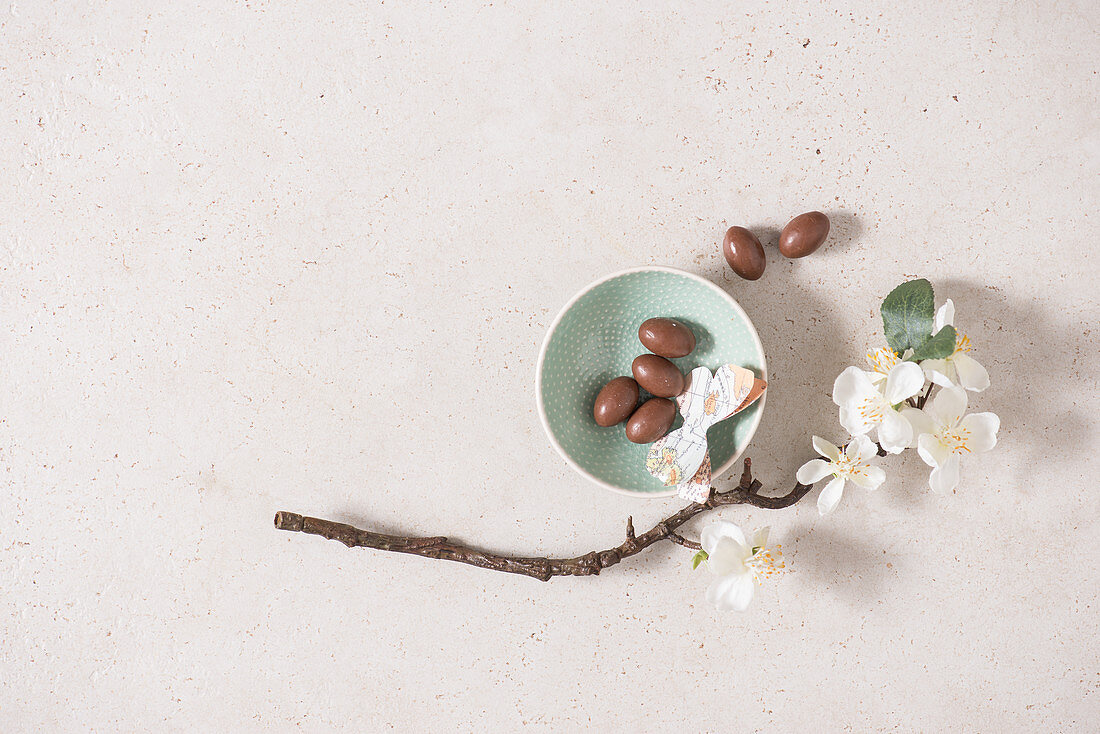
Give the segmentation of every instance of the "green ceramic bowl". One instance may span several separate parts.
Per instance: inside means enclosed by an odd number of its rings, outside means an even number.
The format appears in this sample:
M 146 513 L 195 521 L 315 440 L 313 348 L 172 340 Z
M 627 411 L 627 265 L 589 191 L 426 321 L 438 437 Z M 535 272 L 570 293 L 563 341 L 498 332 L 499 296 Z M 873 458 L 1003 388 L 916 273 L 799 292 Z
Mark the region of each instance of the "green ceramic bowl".
M 634 445 L 626 439 L 623 424 L 608 428 L 597 426 L 591 410 L 597 393 L 611 378 L 631 374 L 632 359 L 646 351 L 637 338 L 638 326 L 650 317 L 671 317 L 692 327 L 698 341 L 695 351 L 686 357 L 673 360 L 685 374 L 698 365 L 714 369 L 725 363 L 744 365 L 766 380 L 766 364 L 761 341 L 746 314 L 732 297 L 716 285 L 696 275 L 668 267 L 642 267 L 611 274 L 586 287 L 566 305 L 550 327 L 539 356 L 536 378 L 536 393 L 540 417 L 551 443 L 572 467 L 591 480 L 611 490 L 638 496 L 663 497 L 676 493 L 650 475 L 644 467 L 648 445 Z M 716 477 L 730 468 L 747 446 L 761 419 L 766 393 L 754 406 L 710 429 L 708 440 Z

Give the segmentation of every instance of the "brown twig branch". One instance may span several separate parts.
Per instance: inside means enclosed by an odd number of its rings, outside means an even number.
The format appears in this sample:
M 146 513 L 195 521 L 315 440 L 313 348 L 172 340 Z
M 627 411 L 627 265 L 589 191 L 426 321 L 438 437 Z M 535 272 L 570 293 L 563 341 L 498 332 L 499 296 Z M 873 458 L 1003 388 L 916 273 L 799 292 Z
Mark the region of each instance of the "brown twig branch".
M 669 536 L 669 540 L 683 547 L 694 550 L 700 550 L 702 547 L 699 542 L 689 540 L 675 532 L 671 532 Z
M 601 571 L 664 541 L 671 541 L 697 550 L 699 543 L 685 539 L 675 531 L 696 516 L 727 505 L 746 504 L 765 509 L 782 509 L 795 504 L 809 492 L 812 486 L 798 483 L 786 495 L 771 497 L 759 494 L 762 484 L 752 478 L 750 459 L 744 460 L 744 471 L 738 486 L 725 492 L 712 490 L 704 503 L 692 503 L 658 523 L 645 533 L 636 536 L 631 518 L 627 522 L 626 540 L 617 546 L 571 558 L 521 557 L 492 553 L 454 542 L 443 536 L 421 537 L 392 536 L 359 529 L 349 525 L 282 511 L 276 513 L 274 522 L 277 529 L 311 534 L 338 541 L 349 547 L 362 547 L 460 562 L 491 570 L 528 576 L 543 581 L 559 576 L 583 576 L 598 575 Z
M 936 384 L 930 382 L 926 390 L 922 396 L 918 399 L 917 403 L 914 407 L 919 409 L 923 409 L 929 398 L 935 385 Z

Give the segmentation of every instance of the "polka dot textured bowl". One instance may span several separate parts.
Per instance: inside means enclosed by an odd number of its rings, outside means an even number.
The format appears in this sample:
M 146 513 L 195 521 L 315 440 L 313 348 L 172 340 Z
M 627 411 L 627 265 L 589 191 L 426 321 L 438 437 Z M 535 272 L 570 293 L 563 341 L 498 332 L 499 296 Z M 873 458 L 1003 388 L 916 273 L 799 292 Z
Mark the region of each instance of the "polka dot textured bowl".
M 594 399 L 604 384 L 616 376 L 630 375 L 633 358 L 647 352 L 637 338 L 638 326 L 650 317 L 671 317 L 690 326 L 698 339 L 695 351 L 686 357 L 673 360 L 685 374 L 697 365 L 714 369 L 725 363 L 744 365 L 766 380 L 766 365 L 762 344 L 748 317 L 733 298 L 716 285 L 698 276 L 671 268 L 645 267 L 618 272 L 591 284 L 568 303 L 551 326 L 542 347 L 537 367 L 536 392 L 540 417 L 552 444 L 573 468 L 596 483 L 618 492 L 650 497 L 670 496 L 676 492 L 649 475 L 644 466 L 648 445 L 635 445 L 626 440 L 623 424 L 609 428 L 598 427 L 592 416 Z M 710 429 L 708 439 L 716 477 L 731 467 L 746 447 L 761 418 L 766 394 L 754 406 Z

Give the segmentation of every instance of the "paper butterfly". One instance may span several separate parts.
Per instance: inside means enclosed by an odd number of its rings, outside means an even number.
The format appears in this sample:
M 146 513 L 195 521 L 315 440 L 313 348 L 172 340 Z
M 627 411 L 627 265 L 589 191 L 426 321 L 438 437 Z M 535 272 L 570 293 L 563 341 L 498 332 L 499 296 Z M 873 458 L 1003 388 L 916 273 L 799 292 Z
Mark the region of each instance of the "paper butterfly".
M 711 426 L 736 414 L 756 401 L 766 389 L 766 383 L 758 378 L 748 369 L 732 364 L 719 367 L 713 375 L 707 367 L 698 367 L 689 374 L 687 388 L 676 400 L 684 420 L 682 427 L 668 434 L 654 443 L 647 454 L 646 469 L 667 486 L 676 486 L 680 497 L 696 502 L 704 502 L 709 495 L 712 469 L 707 442 L 707 431 Z

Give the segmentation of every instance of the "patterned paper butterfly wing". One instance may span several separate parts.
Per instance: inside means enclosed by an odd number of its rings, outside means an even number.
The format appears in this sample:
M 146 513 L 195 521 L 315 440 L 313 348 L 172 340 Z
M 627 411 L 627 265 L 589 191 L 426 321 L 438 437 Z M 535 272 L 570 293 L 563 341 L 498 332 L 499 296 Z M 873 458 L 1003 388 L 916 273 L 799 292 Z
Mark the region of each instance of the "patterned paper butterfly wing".
M 706 446 L 705 433 L 710 424 L 704 424 L 702 409 L 711 381 L 711 374 L 708 368 L 698 367 L 690 373 L 686 390 L 676 399 L 684 419 L 683 426 L 655 442 L 647 454 L 646 469 L 666 486 L 675 486 L 693 477 L 706 456 Z
M 752 390 L 756 379 L 753 372 L 737 365 L 727 364 L 717 370 L 712 381 L 714 391 L 719 397 L 718 401 L 722 409 L 721 419 L 725 419 L 736 413 Z
M 647 471 L 667 486 L 674 486 L 684 480 L 684 472 L 675 447 L 667 445 L 671 434 L 656 441 L 651 447 L 647 455 L 646 466 Z
M 680 414 L 686 418 L 697 402 L 704 399 L 713 376 L 707 367 L 697 367 L 690 372 L 686 378 L 684 392 L 676 398 Z
M 711 426 L 736 412 L 752 387 L 754 376 L 750 371 L 728 364 L 717 371 L 702 390 L 695 391 L 685 408 L 685 426 L 689 421 L 700 426 L 701 431 L 693 431 L 691 439 L 706 448 L 706 432 Z M 709 494 L 712 468 L 708 450 L 703 453 L 703 459 L 694 475 L 680 484 L 678 496 L 696 502 L 703 502 Z
M 702 503 L 709 497 L 712 468 L 709 452 L 707 453 L 700 467 L 692 478 L 678 485 L 678 496 L 693 502 Z
M 756 379 L 754 373 L 736 365 L 724 365 L 713 375 L 704 366 L 691 371 L 686 391 L 676 400 L 684 420 L 683 426 L 657 441 L 647 454 L 647 470 L 667 486 L 679 486 L 679 496 L 698 502 L 704 501 L 709 493 L 712 469 L 707 444 L 707 430 L 713 425 L 731 416 L 748 405 L 763 392 L 766 384 Z

